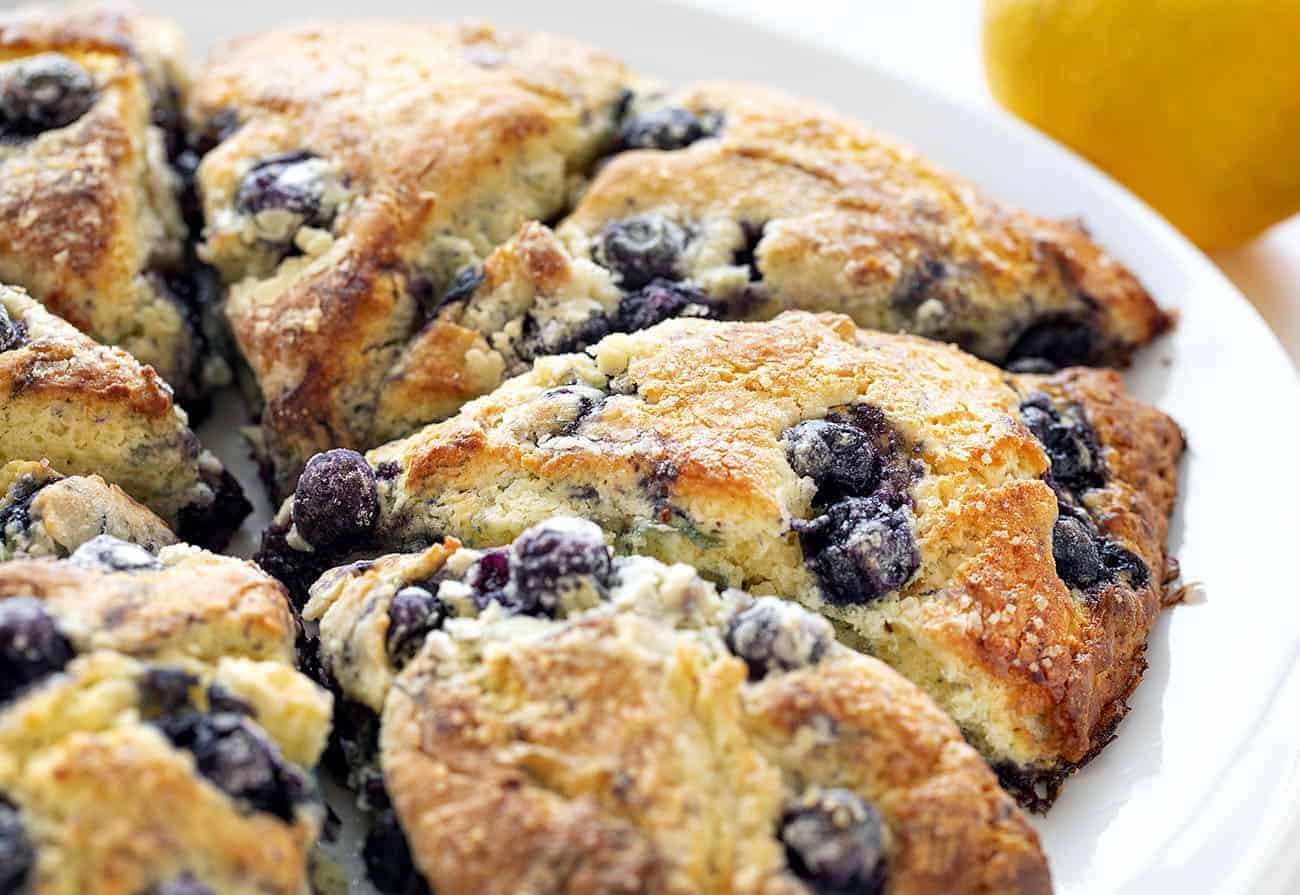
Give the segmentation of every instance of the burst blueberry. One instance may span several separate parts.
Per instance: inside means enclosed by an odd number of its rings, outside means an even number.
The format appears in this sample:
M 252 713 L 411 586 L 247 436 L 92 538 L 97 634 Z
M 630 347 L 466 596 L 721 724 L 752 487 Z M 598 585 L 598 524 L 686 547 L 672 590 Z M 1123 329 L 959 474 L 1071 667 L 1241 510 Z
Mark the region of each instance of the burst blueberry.
M 785 437 L 787 458 L 796 474 L 810 478 L 818 485 L 817 500 L 822 501 L 838 495 L 868 495 L 879 481 L 880 458 L 868 434 L 859 427 L 847 423 L 824 420 L 810 420 L 799 423 L 787 430 Z
M 389 627 L 386 637 L 386 648 L 390 661 L 399 668 L 405 665 L 418 651 L 429 633 L 440 628 L 450 613 L 445 603 L 428 590 L 419 586 L 407 585 L 394 594 L 388 610 Z
M 10 316 L 6 308 L 0 303 L 0 353 L 14 350 L 23 346 L 27 340 L 27 333 L 25 324 L 21 321 L 15 320 Z
M 819 895 L 839 895 L 875 893 L 882 889 L 885 881 L 885 859 L 881 817 L 876 809 L 849 790 L 837 788 L 825 789 L 815 788 L 806 792 L 783 816 L 780 833 L 791 869 L 799 876 L 808 881 Z
M 1062 515 L 1054 525 L 1052 550 L 1058 576 L 1071 588 L 1086 590 L 1099 582 L 1106 574 L 1098 547 L 1095 534 L 1086 523 L 1069 515 Z
M 69 558 L 73 564 L 92 570 L 108 572 L 133 572 L 163 569 L 163 564 L 157 558 L 144 548 L 109 535 L 98 535 L 77 548 Z
M 157 714 L 169 714 L 181 711 L 191 703 L 190 691 L 198 682 L 197 676 L 181 668 L 161 666 L 148 669 L 140 678 L 138 686 L 145 700 Z
M 702 290 L 685 281 L 673 281 L 657 278 L 638 290 L 625 294 L 620 301 L 617 312 L 616 329 L 621 332 L 636 332 L 653 326 L 665 320 L 689 314 L 698 317 L 709 317 L 714 315 L 707 297 Z
M 1058 368 L 1092 363 L 1097 360 L 1098 344 L 1101 340 L 1095 328 L 1085 323 L 1072 320 L 1047 320 L 1034 325 L 1021 334 L 1009 350 L 1005 359 L 1008 364 L 1034 359 Z
M 644 214 L 607 222 L 597 235 L 595 255 L 598 262 L 616 274 L 620 285 L 626 292 L 640 289 L 656 279 L 674 280 L 678 278 L 678 263 L 687 243 L 687 234 L 678 224 L 658 214 Z
M 30 596 L 16 596 L 0 600 L 0 704 L 8 702 L 26 688 L 63 669 L 74 656 L 73 646 L 60 630 L 55 618 L 46 610 L 41 600 Z
M 371 533 L 379 517 L 379 504 L 376 479 L 373 471 L 361 453 L 345 449 L 335 449 L 313 456 L 307 463 L 296 487 L 292 508 L 292 518 L 300 536 L 315 548 L 337 547 L 348 541 L 364 541 Z
M 866 603 L 901 587 L 919 567 L 919 557 L 911 530 L 910 515 L 904 507 L 893 507 L 875 497 L 866 498 L 853 497 L 844 499 L 829 507 L 825 514 L 815 520 L 796 524 L 809 566 L 821 582 L 826 597 L 831 603 L 846 604 Z
M 817 663 L 825 654 L 833 639 L 833 631 L 826 620 L 794 604 L 776 597 L 764 596 L 732 617 L 727 627 L 725 641 L 731 651 L 747 663 L 750 680 L 758 680 L 771 673 L 789 671 Z
M 0 136 L 15 137 L 28 137 L 71 124 L 85 115 L 95 103 L 96 89 L 92 77 L 85 68 L 68 57 L 57 53 L 44 53 L 0 64 Z
M 721 125 L 721 117 L 714 113 L 697 114 L 687 109 L 676 106 L 669 106 L 633 116 L 624 121 L 620 129 L 620 144 L 622 149 L 654 149 L 666 151 L 681 149 L 697 141 L 717 134 Z
M 1064 418 L 1046 394 L 1036 393 L 1025 400 L 1020 407 L 1021 419 L 1043 446 L 1051 464 L 1051 481 L 1075 495 L 1105 484 L 1104 466 L 1091 428 L 1082 420 L 1071 421 Z
M 35 860 L 35 851 L 27 835 L 19 812 L 11 802 L 0 795 L 0 893 L 19 893 L 25 891 Z
M 241 180 L 235 199 L 236 209 L 254 218 L 258 236 L 273 242 L 289 242 L 301 226 L 328 228 L 334 216 L 337 196 L 332 195 L 335 177 L 328 163 L 311 153 L 299 151 L 266 158 L 254 166 Z
M 506 592 L 506 604 L 515 612 L 552 615 L 564 593 L 588 585 L 601 594 L 613 571 L 610 553 L 597 526 L 587 521 L 575 519 L 553 519 L 522 532 L 510 549 L 510 580 Z

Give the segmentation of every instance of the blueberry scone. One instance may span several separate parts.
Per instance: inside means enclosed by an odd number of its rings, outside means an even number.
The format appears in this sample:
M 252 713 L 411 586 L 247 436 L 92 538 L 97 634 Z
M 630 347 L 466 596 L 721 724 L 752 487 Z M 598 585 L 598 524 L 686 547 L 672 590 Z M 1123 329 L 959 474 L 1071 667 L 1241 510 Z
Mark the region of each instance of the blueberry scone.
M 123 350 L 100 345 L 42 307 L 20 290 L 0 287 L 0 462 L 44 460 L 61 475 L 98 475 L 153 510 L 186 541 L 215 548 L 224 546 L 251 509 L 238 483 L 214 455 L 204 449 L 187 424 L 186 413 L 174 404 L 172 391 L 150 366 L 143 366 Z
M 351 706 L 340 716 L 369 722 L 344 731 L 356 760 L 371 752 L 377 769 L 359 783 L 377 821 L 364 849 L 373 879 L 383 891 L 457 893 L 795 893 L 1050 892 L 1047 867 L 1031 827 L 954 726 L 924 695 L 881 663 L 837 644 L 828 621 L 785 600 L 717 590 L 688 567 L 641 557 L 612 557 L 595 524 L 559 517 L 527 530 L 509 547 L 475 552 L 448 540 L 425 551 L 334 570 L 317 583 L 306 615 L 319 621 L 320 654 Z
M 903 147 L 806 102 L 745 85 L 709 84 L 674 94 L 647 93 L 629 102 L 621 122 L 620 153 L 607 162 L 571 213 L 555 230 L 530 221 L 480 266 L 467 267 L 390 374 L 380 400 L 376 436 L 400 436 L 418 424 L 445 417 L 486 382 L 484 353 L 503 377 L 520 372 L 537 356 L 580 350 L 610 332 L 632 332 L 677 315 L 765 320 L 789 308 L 847 312 L 860 326 L 951 341 L 984 358 L 1018 367 L 1121 362 L 1170 323 L 1131 273 L 1098 247 L 1077 223 L 1046 220 L 1000 204 Z
M 214 53 L 188 104 L 192 125 L 213 148 L 203 158 L 196 176 L 206 223 L 199 254 L 218 269 L 230 289 L 225 311 L 263 402 L 259 446 L 276 487 L 290 488 L 303 462 L 315 451 L 333 445 L 375 445 L 404 424 L 382 400 L 388 375 L 438 305 L 459 288 L 455 277 L 509 237 L 522 219 L 550 219 L 567 208 L 569 193 L 599 153 L 613 142 L 618 105 L 627 74 L 619 62 L 574 42 L 487 26 L 356 25 L 273 32 L 229 43 Z M 478 359 L 461 372 L 466 397 L 493 387 L 501 373 L 485 342 L 468 338 L 433 350 Z
M 180 545 L 165 548 L 157 558 L 138 546 L 103 535 L 84 544 L 67 559 L 18 560 L 0 567 L 0 891 L 40 894 L 96 892 L 108 895 L 228 893 L 302 895 L 306 888 L 307 853 L 316 840 L 324 816 L 311 772 L 328 736 L 332 698 L 294 669 L 295 620 L 279 586 L 249 564 Z
M 61 476 L 48 462 L 12 461 L 0 467 L 0 561 L 23 557 L 66 556 L 88 541 L 101 535 L 108 535 L 140 546 L 153 553 L 176 542 L 175 536 L 159 517 L 98 476 Z
M 764 324 L 675 319 L 639 333 L 609 335 L 586 353 L 548 357 L 452 418 L 366 456 L 340 449 L 315 456 L 264 538 L 261 563 L 298 589 L 317 571 L 351 554 L 426 544 L 448 535 L 480 548 L 507 543 L 528 526 L 559 512 L 598 522 L 619 551 L 690 564 L 721 584 L 796 600 L 834 621 L 843 640 L 885 659 L 931 694 L 1031 807 L 1047 807 L 1064 777 L 1107 743 L 1144 668 L 1145 637 L 1161 605 L 1167 529 L 1183 442 L 1179 428 L 1163 414 L 1128 397 L 1116 373 L 1075 367 L 1050 376 L 1010 374 L 937 341 L 857 330 L 846 316 L 789 311 Z
M 187 268 L 186 229 L 179 201 L 181 182 L 173 164 L 182 148 L 180 102 L 188 84 L 183 37 L 168 22 L 116 8 L 56 9 L 32 6 L 0 15 L 0 220 L 0 281 L 23 286 L 49 309 L 98 341 L 123 348 L 151 366 L 188 402 L 228 374 L 222 360 L 204 360 L 198 289 Z

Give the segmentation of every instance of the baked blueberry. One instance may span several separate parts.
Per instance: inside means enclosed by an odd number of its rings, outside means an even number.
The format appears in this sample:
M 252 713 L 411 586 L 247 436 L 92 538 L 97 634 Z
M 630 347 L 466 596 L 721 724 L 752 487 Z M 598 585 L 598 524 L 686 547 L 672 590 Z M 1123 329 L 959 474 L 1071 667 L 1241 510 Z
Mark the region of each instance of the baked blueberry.
M 667 151 L 683 148 L 703 138 L 716 135 L 720 128 L 720 116 L 713 114 L 698 115 L 682 107 L 670 106 L 631 117 L 624 121 L 620 129 L 620 146 L 625 149 L 655 149 Z
M 499 600 L 510 579 L 510 556 L 508 548 L 499 548 L 484 552 L 478 561 L 467 571 L 465 581 L 472 591 L 476 605 L 481 609 L 494 600 Z
M 0 305 L 0 353 L 16 349 L 25 344 L 27 340 L 26 326 L 20 321 L 14 320 L 3 305 Z
M 1022 420 L 1044 447 L 1051 464 L 1051 479 L 1054 484 L 1065 488 L 1075 495 L 1105 484 L 1105 472 L 1094 433 L 1082 419 L 1072 422 L 1064 419 L 1046 394 L 1037 393 L 1024 400 L 1020 409 Z
M 623 296 L 619 302 L 616 325 L 619 332 L 634 332 L 651 327 L 665 320 L 680 316 L 689 311 L 695 316 L 713 316 L 708 300 L 703 291 L 687 282 L 657 278 L 640 288 Z
M 609 548 L 605 545 L 600 529 L 592 523 L 574 519 L 556 519 L 536 526 L 522 533 L 511 546 L 510 581 L 506 591 L 506 605 L 513 611 L 529 614 L 552 614 L 564 592 L 590 584 L 602 593 L 610 577 L 612 566 Z
M 178 876 L 152 887 L 147 891 L 146 895 L 214 895 L 213 890 L 201 882 L 188 871 Z
M 362 854 L 369 878 L 376 888 L 387 895 L 424 895 L 430 890 L 414 866 L 408 843 L 393 811 L 387 809 L 375 817 L 372 827 L 363 845 Z
M 162 569 L 162 563 L 144 548 L 109 535 L 98 535 L 77 548 L 71 556 L 70 561 L 85 568 L 109 572 L 126 572 Z
M 236 210 L 253 217 L 259 237 L 272 242 L 289 243 L 298 229 L 304 226 L 327 228 L 332 221 L 338 199 L 331 167 L 326 161 L 309 152 L 299 151 L 266 158 L 250 169 L 240 182 L 235 201 Z
M 0 135 L 12 137 L 28 137 L 68 125 L 85 115 L 95 102 L 96 90 L 93 79 L 84 67 L 66 56 L 56 53 L 43 53 L 0 65 Z
M 909 514 L 904 507 L 892 507 L 875 497 L 849 497 L 831 505 L 824 515 L 810 522 L 796 524 L 808 563 L 821 582 L 826 598 L 833 603 L 866 603 L 902 586 L 919 567 L 919 557 L 912 534 Z
M 481 266 L 472 266 L 460 271 L 442 297 L 438 305 L 440 307 L 449 304 L 464 301 L 470 298 L 487 277 Z
M 18 810 L 4 797 L 0 795 L 0 893 L 6 894 L 24 892 L 35 857 L 35 852 L 27 836 Z
M 269 813 L 287 822 L 293 821 L 293 806 L 307 796 L 307 782 L 301 774 L 283 761 L 276 746 L 242 715 L 230 713 L 201 714 L 196 712 L 183 712 L 162 717 L 155 722 L 173 744 L 192 753 L 199 772 L 227 794 L 248 804 L 254 809 Z
M 837 495 L 865 495 L 870 493 L 879 481 L 880 459 L 869 435 L 860 427 L 846 423 L 823 420 L 808 420 L 797 424 L 785 432 L 786 453 L 792 469 L 800 476 L 811 478 L 818 486 L 817 498 L 821 501 Z
M 784 816 L 780 833 L 791 869 L 810 883 L 819 895 L 865 895 L 881 891 L 885 880 L 882 823 L 879 811 L 845 788 L 808 790 Z
M 190 691 L 198 682 L 198 677 L 180 668 L 162 667 L 154 667 L 147 670 L 140 678 L 139 685 L 151 707 L 160 714 L 171 714 L 180 711 L 190 704 Z
M 1101 561 L 1112 577 L 1117 576 L 1127 577 L 1132 587 L 1142 587 L 1148 583 L 1150 575 L 1148 567 L 1137 554 L 1110 541 L 1103 541 L 1100 550 Z
M 18 596 L 0 600 L 0 704 L 7 702 L 28 686 L 62 670 L 73 657 L 74 651 L 70 642 L 61 632 L 54 617 L 47 612 L 42 602 L 34 597 Z
M 758 680 L 770 673 L 789 671 L 817 663 L 827 651 L 834 636 L 830 624 L 824 619 L 805 610 L 796 604 L 776 597 L 763 596 L 735 615 L 728 624 L 725 635 L 726 644 L 731 651 L 747 663 L 750 680 Z
M 396 667 L 401 668 L 417 653 L 429 632 L 439 629 L 450 613 L 446 604 L 428 590 L 420 586 L 408 585 L 395 593 L 388 609 L 389 628 L 386 637 L 386 648 L 388 656 Z
M 677 280 L 677 265 L 687 241 L 686 232 L 676 223 L 658 214 L 649 213 L 611 221 L 605 224 L 598 233 L 595 251 L 596 260 L 617 275 L 621 287 L 626 291 L 638 290 L 657 279 Z
M 1106 574 L 1094 533 L 1085 522 L 1067 515 L 1062 515 L 1054 525 L 1052 550 L 1058 575 L 1069 587 L 1085 590 L 1097 584 Z
M 380 514 L 375 474 L 361 453 L 346 449 L 335 449 L 313 456 L 308 462 L 300 478 L 293 498 L 292 518 L 300 536 L 314 547 L 323 548 L 339 545 L 348 540 L 363 540 L 369 536 Z
M 1029 359 L 1044 361 L 1058 368 L 1092 363 L 1097 354 L 1097 346 L 1102 340 L 1094 328 L 1088 324 L 1073 320 L 1048 320 L 1033 325 L 1020 335 L 1008 351 L 1006 358 L 1008 364 Z

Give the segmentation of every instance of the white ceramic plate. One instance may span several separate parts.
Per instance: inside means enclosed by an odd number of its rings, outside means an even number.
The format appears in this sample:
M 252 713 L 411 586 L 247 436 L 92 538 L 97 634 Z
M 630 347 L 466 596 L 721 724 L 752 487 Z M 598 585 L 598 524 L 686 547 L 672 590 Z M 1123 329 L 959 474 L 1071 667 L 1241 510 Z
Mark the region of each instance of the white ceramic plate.
M 1126 377 L 1133 391 L 1174 415 L 1186 429 L 1190 447 L 1182 469 L 1182 496 L 1170 541 L 1187 581 L 1199 583 L 1200 601 L 1168 611 L 1151 634 L 1148 672 L 1114 744 L 1072 780 L 1048 818 L 1038 823 L 1060 892 L 1295 892 L 1300 856 L 1300 594 L 1292 568 L 1300 558 L 1300 483 L 1294 458 L 1300 446 L 1300 383 L 1280 347 L 1250 306 L 1205 258 L 1134 197 L 1062 148 L 996 112 L 964 108 L 835 51 L 735 19 L 667 2 L 611 3 L 583 0 L 442 2 L 425 6 L 393 0 L 368 0 L 367 16 L 475 17 L 563 32 L 602 45 L 647 72 L 675 80 L 726 77 L 753 80 L 813 97 L 905 139 L 994 194 L 1046 215 L 1083 217 L 1099 240 L 1135 270 L 1161 303 L 1182 312 L 1176 332 L 1148 350 Z M 338 0 L 225 1 L 168 4 L 202 51 L 221 38 L 307 18 L 347 18 L 358 6 Z M 226 416 L 205 431 L 250 486 L 256 481 Z

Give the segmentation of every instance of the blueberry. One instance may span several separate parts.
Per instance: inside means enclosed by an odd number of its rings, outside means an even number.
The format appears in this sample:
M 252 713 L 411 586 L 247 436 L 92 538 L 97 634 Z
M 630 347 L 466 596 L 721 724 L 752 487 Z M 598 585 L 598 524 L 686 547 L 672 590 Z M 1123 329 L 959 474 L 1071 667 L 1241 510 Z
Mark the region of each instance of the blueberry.
M 480 266 L 472 266 L 464 269 L 458 274 L 442 297 L 440 305 L 444 305 L 464 301 L 470 298 L 486 279 L 485 271 Z
M 427 895 L 430 890 L 415 867 L 407 840 L 393 811 L 387 810 L 377 815 L 363 846 L 362 855 L 370 880 L 378 890 L 389 895 Z
M 0 303 L 0 353 L 14 350 L 23 346 L 27 340 L 27 332 L 25 324 L 21 321 L 15 320 L 10 316 L 4 305 Z
M 212 889 L 200 881 L 192 874 L 187 871 L 167 881 L 154 886 L 147 890 L 146 895 L 215 895 Z
M 158 714 L 168 714 L 179 712 L 191 703 L 190 689 L 198 684 L 198 677 L 182 669 L 173 667 L 155 667 L 147 670 L 141 677 L 138 684 L 144 698 Z
M 785 432 L 787 459 L 797 475 L 811 478 L 817 486 L 819 499 L 841 495 L 867 495 L 876 487 L 880 473 L 880 458 L 868 434 L 859 427 L 846 423 L 823 420 L 809 420 L 797 424 Z
M 31 475 L 20 478 L 10 486 L 9 490 L 3 496 L 4 504 L 0 508 L 0 538 L 12 530 L 18 533 L 26 531 L 30 524 L 31 505 L 44 486 L 51 483 L 47 481 L 39 481 Z
M 94 81 L 85 68 L 66 56 L 56 53 L 44 53 L 0 65 L 0 136 L 28 137 L 68 125 L 85 115 L 94 104 L 96 93 Z
M 1100 549 L 1101 561 L 1111 576 L 1123 576 L 1128 578 L 1132 587 L 1143 587 L 1148 583 L 1150 575 L 1148 568 L 1141 558 L 1131 551 L 1109 541 L 1104 541 Z
M 164 564 L 144 548 L 109 535 L 98 535 L 77 548 L 68 559 L 72 563 L 88 570 L 111 572 L 131 572 L 162 569 Z
M 1035 374 L 1046 375 L 1056 373 L 1060 368 L 1043 358 L 1024 358 L 1010 362 L 1005 366 L 1008 372 L 1020 374 Z
M 397 591 L 390 604 L 388 612 L 389 627 L 386 638 L 386 648 L 390 661 L 399 668 L 405 665 L 419 650 L 429 632 L 440 628 L 450 613 L 447 605 L 427 589 L 417 586 L 406 586 Z
M 1098 344 L 1101 340 L 1096 330 L 1086 323 L 1065 319 L 1055 319 L 1036 323 L 1021 334 L 1009 350 L 1005 359 L 1008 365 L 1033 358 L 1058 368 L 1076 365 L 1086 365 L 1097 359 Z
M 653 326 L 665 320 L 681 316 L 688 311 L 693 312 L 693 316 L 712 316 L 712 310 L 703 291 L 686 282 L 656 278 L 646 285 L 621 297 L 617 311 L 616 330 L 622 332 L 636 332 Z
M 199 772 L 225 793 L 257 810 L 267 812 L 287 822 L 293 822 L 294 805 L 304 800 L 309 790 L 306 778 L 283 760 L 277 747 L 254 725 L 241 715 L 232 713 L 199 714 L 195 711 L 163 716 L 155 722 L 173 744 L 192 753 Z
M 815 664 L 824 656 L 833 638 L 832 629 L 826 620 L 794 604 L 776 597 L 766 596 L 759 598 L 751 605 L 736 614 L 729 622 L 725 636 L 726 644 L 731 651 L 747 663 L 750 680 L 758 680 L 770 673 L 788 671 Z
M 73 657 L 74 651 L 70 642 L 61 632 L 55 619 L 37 598 L 29 596 L 17 596 L 0 600 L 0 704 L 7 702 L 28 686 L 62 670 Z
M 224 687 L 217 683 L 212 683 L 208 687 L 206 692 L 209 712 L 216 713 L 232 713 L 252 718 L 256 717 L 256 710 L 246 701 L 240 698 Z
M 511 546 L 510 579 L 506 592 L 506 605 L 513 611 L 528 614 L 553 614 L 564 592 L 581 586 L 585 583 L 594 585 L 598 591 L 603 591 L 612 571 L 610 552 L 604 541 L 599 527 L 587 521 L 568 518 L 556 518 L 540 524 L 522 533 Z
M 521 334 L 516 346 L 516 351 L 521 360 L 528 361 L 541 356 L 569 353 L 579 351 L 599 341 L 610 332 L 610 321 L 603 313 L 595 312 L 577 323 L 564 323 L 554 319 L 542 320 L 532 313 L 525 314 L 521 326 Z
M 323 548 L 341 545 L 344 541 L 367 540 L 378 519 L 379 507 L 376 479 L 373 471 L 361 453 L 345 449 L 335 449 L 313 456 L 307 463 L 297 485 L 292 506 L 292 518 L 300 536 L 315 548 Z
M 1062 515 L 1054 525 L 1052 549 L 1058 576 L 1071 588 L 1086 590 L 1099 582 L 1106 574 L 1094 533 L 1087 524 L 1068 515 Z
M 1091 428 L 1083 421 L 1071 422 L 1064 419 L 1046 394 L 1037 393 L 1027 398 L 1020 408 L 1022 420 L 1043 446 L 1051 464 L 1051 479 L 1053 484 L 1064 488 L 1076 495 L 1093 488 L 1101 487 L 1105 482 L 1105 468 Z
M 875 808 L 850 791 L 839 788 L 823 789 L 815 788 L 806 792 L 783 816 L 780 833 L 790 866 L 795 874 L 808 881 L 819 895 L 874 893 L 882 890 L 885 880 L 885 861 L 881 816 Z
M 17 893 L 25 891 L 31 869 L 35 862 L 35 850 L 27 836 L 18 810 L 4 797 L 0 795 L 0 893 Z
M 826 598 L 833 603 L 866 603 L 902 586 L 919 567 L 919 558 L 912 535 L 909 515 L 903 507 L 892 507 L 875 497 L 849 497 L 831 505 L 824 515 L 810 522 L 796 523 L 808 564 L 821 581 Z
M 667 151 L 683 148 L 701 139 L 716 135 L 721 128 L 721 117 L 713 113 L 696 114 L 682 107 L 670 106 L 631 117 L 624 121 L 620 129 L 620 146 L 624 149 L 655 149 Z
M 677 278 L 677 266 L 687 241 L 687 235 L 679 225 L 659 214 L 644 214 L 607 222 L 598 233 L 595 254 L 596 260 L 617 275 L 621 286 L 626 292 L 640 289 L 658 278 L 672 280 Z
M 245 174 L 239 186 L 235 200 L 236 210 L 255 217 L 260 236 L 273 242 L 290 242 L 298 229 L 303 226 L 327 228 L 332 222 L 334 207 L 328 192 L 329 181 L 332 175 L 326 162 L 310 152 L 300 151 L 273 156 L 262 160 Z

